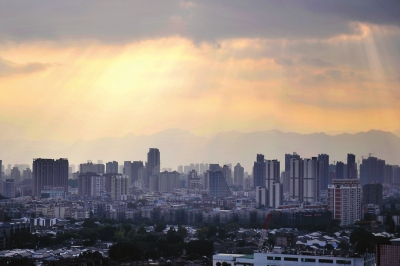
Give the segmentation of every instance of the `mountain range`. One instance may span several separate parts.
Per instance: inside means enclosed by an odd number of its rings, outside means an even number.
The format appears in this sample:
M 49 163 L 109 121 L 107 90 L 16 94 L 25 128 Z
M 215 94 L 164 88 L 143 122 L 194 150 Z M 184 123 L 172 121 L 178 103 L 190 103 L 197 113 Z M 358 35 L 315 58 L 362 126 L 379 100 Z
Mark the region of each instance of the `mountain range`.
M 71 144 L 57 141 L 35 141 L 22 139 L 18 140 L 0 140 L 1 149 L 0 154 L 3 164 L 27 163 L 31 164 L 33 158 L 68 158 L 71 164 L 79 164 L 91 159 L 94 163 L 99 159 L 105 162 L 115 160 L 123 165 L 123 161 L 146 160 L 148 148 L 159 148 L 161 156 L 161 168 L 168 167 L 175 169 L 179 165 L 194 163 L 218 163 L 222 165 L 229 163 L 233 164 L 240 163 L 249 174 L 257 153 L 264 154 L 266 159 L 277 159 L 281 161 L 281 170 L 284 170 L 284 154 L 296 152 L 304 158 L 309 158 L 322 153 L 330 154 L 330 162 L 341 161 L 346 162 L 347 153 L 352 153 L 357 156 L 357 160 L 362 161 L 361 155 L 366 157 L 370 155 L 383 159 L 390 164 L 400 164 L 400 137 L 393 133 L 377 130 L 373 130 L 351 134 L 328 135 L 324 133 L 303 134 L 295 133 L 286 133 L 276 130 L 272 130 L 248 133 L 233 131 L 219 133 L 211 137 L 200 137 L 187 131 L 176 129 L 169 129 L 150 135 L 140 135 L 130 134 L 116 138 L 104 138 L 87 141 L 81 140 Z

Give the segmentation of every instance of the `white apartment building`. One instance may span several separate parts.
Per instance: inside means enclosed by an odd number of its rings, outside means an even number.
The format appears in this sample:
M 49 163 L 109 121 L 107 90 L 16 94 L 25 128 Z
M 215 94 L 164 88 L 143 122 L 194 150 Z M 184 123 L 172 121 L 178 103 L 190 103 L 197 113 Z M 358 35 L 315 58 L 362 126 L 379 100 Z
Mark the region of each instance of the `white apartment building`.
M 355 222 L 361 219 L 361 187 L 357 179 L 335 179 L 332 184 L 328 185 L 328 205 L 330 210 L 332 211 L 333 219 L 338 219 L 341 221 L 341 225 L 351 225 Z

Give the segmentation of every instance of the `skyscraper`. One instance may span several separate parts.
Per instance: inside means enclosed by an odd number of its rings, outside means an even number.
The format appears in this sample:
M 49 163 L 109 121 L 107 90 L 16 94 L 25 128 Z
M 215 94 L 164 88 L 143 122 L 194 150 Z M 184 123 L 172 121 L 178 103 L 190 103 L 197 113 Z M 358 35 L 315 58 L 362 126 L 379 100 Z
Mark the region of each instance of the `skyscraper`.
M 329 155 L 327 154 L 319 154 L 318 156 L 318 160 L 322 162 L 323 162 L 323 174 L 320 178 L 320 189 L 323 190 L 327 190 L 329 182 Z
M 367 204 L 371 204 L 378 205 L 380 209 L 381 207 L 382 209 L 383 201 L 383 188 L 381 183 L 371 183 L 363 186 L 363 205 L 366 206 Z
M 149 185 L 150 177 L 156 175 L 158 176 L 160 173 L 160 153 L 158 149 L 156 148 L 150 148 L 148 153 L 147 160 L 146 168 L 147 170 L 147 178 L 148 178 L 147 182 L 148 182 Z
M 130 184 L 133 185 L 139 180 L 139 171 L 144 165 L 142 161 L 133 161 L 131 165 L 131 175 Z
M 15 196 L 15 184 L 14 179 L 6 179 L 6 181 L 3 188 L 3 195 L 8 198 L 14 198 Z
M 347 154 L 347 179 L 357 179 L 357 169 L 356 158 L 354 154 Z
M 234 168 L 234 184 L 238 186 L 243 186 L 244 184 L 244 168 L 238 163 Z
M 228 185 L 221 171 L 215 171 L 217 172 L 209 171 L 209 178 L 210 196 L 213 197 L 218 198 L 222 198 L 230 196 L 232 193 L 230 190 Z
M 257 154 L 257 158 L 254 164 L 253 168 L 254 188 L 258 186 L 262 187 L 266 187 L 266 165 L 264 159 L 264 155 L 260 154 Z
M 93 164 L 92 162 L 88 162 L 86 163 L 80 164 L 80 173 L 95 173 L 100 174 L 100 173 L 104 174 L 105 172 L 105 165 L 103 164 Z
M 159 192 L 174 192 L 174 188 L 175 189 L 180 187 L 179 180 L 179 173 L 176 171 L 171 172 L 165 171 L 160 173 L 159 184 Z
M 110 162 L 107 162 L 106 165 L 106 173 L 109 174 L 117 174 L 118 172 L 118 162 L 114 161 Z
M 132 162 L 130 161 L 124 161 L 124 163 L 123 174 L 127 176 L 129 180 L 129 183 L 131 183 L 131 178 L 132 178 L 131 174 L 132 166 Z
M 383 179 L 385 166 L 385 161 L 379 159 L 375 157 L 369 156 L 369 157 L 365 159 L 365 158 L 362 159 L 362 163 L 360 166 L 360 181 L 361 185 L 363 185 L 369 183 L 377 182 L 378 183 L 383 183 Z
M 18 168 L 18 166 L 17 168 L 16 166 L 12 168 L 11 173 L 11 179 L 15 180 L 14 181 L 14 184 L 19 184 L 21 181 L 21 174 Z
M 221 170 L 227 182 L 228 186 L 232 186 L 233 185 L 232 172 L 231 168 L 227 165 L 224 165 L 222 169 Z
M 290 197 L 294 200 L 301 202 L 303 201 L 303 173 L 304 175 L 303 166 L 303 160 L 300 158 L 292 158 L 290 162 Z
M 68 170 L 69 168 L 68 163 L 68 159 L 60 159 L 56 160 L 52 159 L 43 159 L 39 158 L 33 160 L 33 196 L 40 196 L 42 189 L 61 189 L 65 192 L 68 192 Z
M 303 201 L 312 203 L 318 201 L 320 196 L 320 178 L 324 173 L 324 166 L 323 168 L 324 163 L 316 158 L 318 157 L 313 157 L 310 159 L 304 159 L 303 162 Z
M 344 163 L 340 161 L 337 161 L 336 164 L 336 179 L 344 179 L 345 177 L 344 178 L 345 170 Z
M 289 172 L 291 168 L 291 159 L 300 159 L 300 155 L 299 155 L 295 152 L 292 153 L 294 154 L 285 154 L 285 172 Z

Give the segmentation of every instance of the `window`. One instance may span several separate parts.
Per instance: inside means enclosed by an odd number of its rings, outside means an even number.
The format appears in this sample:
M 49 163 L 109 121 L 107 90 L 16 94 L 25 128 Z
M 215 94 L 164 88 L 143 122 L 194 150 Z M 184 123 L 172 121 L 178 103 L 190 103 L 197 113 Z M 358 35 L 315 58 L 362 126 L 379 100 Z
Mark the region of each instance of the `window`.
M 281 258 L 282 257 L 277 257 L 267 256 L 267 260 L 279 260 L 280 262 Z
M 351 265 L 351 261 L 347 260 L 338 260 L 337 259 L 336 264 L 345 265 Z
M 284 261 L 298 261 L 298 258 L 286 257 L 285 256 Z
M 310 258 L 301 258 L 301 261 L 304 262 L 316 262 L 316 259 Z
M 333 264 L 333 260 L 325 259 L 319 259 L 319 263 L 329 263 Z

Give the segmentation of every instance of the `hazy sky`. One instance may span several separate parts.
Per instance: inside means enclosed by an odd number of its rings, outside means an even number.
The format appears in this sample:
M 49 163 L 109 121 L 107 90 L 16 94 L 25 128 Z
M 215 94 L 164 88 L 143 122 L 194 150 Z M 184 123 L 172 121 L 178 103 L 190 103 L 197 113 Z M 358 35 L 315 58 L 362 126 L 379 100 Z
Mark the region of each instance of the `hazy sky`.
M 222 131 L 236 130 L 245 132 L 273 129 L 303 133 L 326 131 L 363 131 L 374 129 L 392 131 L 400 129 L 400 2 L 391 0 L 382 1 L 348 0 L 223 1 L 97 1 L 12 0 L 0 2 L 0 138 L 51 139 L 69 141 L 121 136 L 132 132 L 136 134 L 149 134 L 169 128 L 181 128 L 199 135 L 207 135 Z

